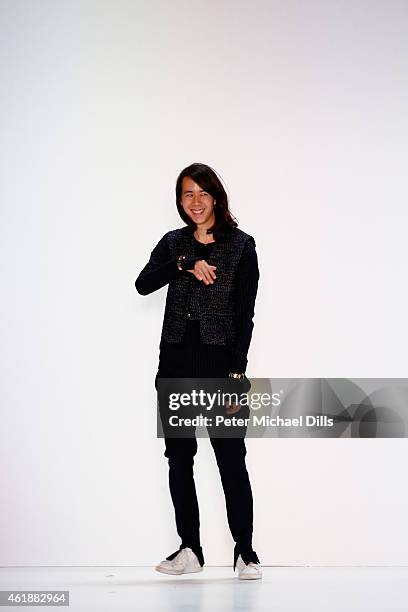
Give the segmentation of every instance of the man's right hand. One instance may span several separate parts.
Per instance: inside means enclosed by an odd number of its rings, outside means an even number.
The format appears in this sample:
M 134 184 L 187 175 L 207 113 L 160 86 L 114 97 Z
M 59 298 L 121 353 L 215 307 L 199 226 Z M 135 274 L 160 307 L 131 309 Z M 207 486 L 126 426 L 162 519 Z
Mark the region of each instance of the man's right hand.
M 216 266 L 210 265 L 204 260 L 197 260 L 193 269 L 187 271 L 192 273 L 198 280 L 203 281 L 207 285 L 212 284 L 216 278 L 214 270 L 218 267 Z

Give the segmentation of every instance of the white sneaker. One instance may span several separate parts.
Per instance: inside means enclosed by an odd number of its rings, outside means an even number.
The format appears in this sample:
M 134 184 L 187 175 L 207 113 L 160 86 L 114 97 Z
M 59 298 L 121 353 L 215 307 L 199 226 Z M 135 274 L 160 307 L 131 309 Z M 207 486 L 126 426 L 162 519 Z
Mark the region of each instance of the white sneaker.
M 178 551 L 177 551 L 161 562 L 155 567 L 156 571 L 168 574 L 177 575 L 181 574 L 199 572 L 203 570 L 203 568 L 200 564 L 198 558 L 191 548 L 185 547 Z
M 256 563 L 253 561 L 251 561 L 246 564 L 242 558 L 239 554 L 237 561 L 235 570 L 238 570 L 238 579 L 258 579 L 262 578 L 262 571 L 260 563 Z

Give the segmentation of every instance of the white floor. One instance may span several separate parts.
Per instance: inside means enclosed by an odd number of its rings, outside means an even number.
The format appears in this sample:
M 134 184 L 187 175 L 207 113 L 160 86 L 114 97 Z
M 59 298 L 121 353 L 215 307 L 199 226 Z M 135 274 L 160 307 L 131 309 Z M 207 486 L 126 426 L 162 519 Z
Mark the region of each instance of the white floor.
M 130 610 L 181 612 L 248 611 L 289 611 L 309 610 L 313 612 L 348 611 L 346 612 L 408 610 L 408 567 L 370 567 L 366 568 L 344 567 L 290 567 L 263 567 L 263 580 L 249 581 L 239 581 L 234 575 L 231 567 L 205 567 L 202 573 L 180 576 L 168 576 L 157 572 L 151 567 L 108 567 L 44 568 L 0 568 L 0 590 L 20 589 L 25 590 L 70 590 L 70 611 L 113 611 Z M 0 610 L 16 610 L 7 606 Z

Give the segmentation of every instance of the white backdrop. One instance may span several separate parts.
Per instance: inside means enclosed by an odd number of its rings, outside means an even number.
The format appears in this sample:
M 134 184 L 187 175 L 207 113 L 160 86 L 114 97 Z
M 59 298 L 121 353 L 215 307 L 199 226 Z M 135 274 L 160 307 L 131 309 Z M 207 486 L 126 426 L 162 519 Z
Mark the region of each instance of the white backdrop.
M 1 445 L 0 565 L 153 565 L 179 546 L 167 480 L 168 467 L 162 438 L 157 440 L 154 384 L 166 288 L 143 298 L 135 292 L 134 280 L 164 232 L 182 225 L 175 206 L 175 179 L 185 166 L 198 161 L 211 165 L 224 179 L 239 226 L 256 238 L 260 270 L 260 281 L 247 374 L 256 377 L 406 377 L 408 295 L 406 290 L 407 212 L 406 159 L 408 90 L 407 1 L 381 1 L 149 1 L 1 0 L 1 285 Z M 255 503 L 254 546 L 264 565 L 407 564 L 406 439 L 249 439 L 247 461 Z M 206 563 L 231 565 L 233 548 L 219 475 L 208 439 L 200 439 L 195 465 Z

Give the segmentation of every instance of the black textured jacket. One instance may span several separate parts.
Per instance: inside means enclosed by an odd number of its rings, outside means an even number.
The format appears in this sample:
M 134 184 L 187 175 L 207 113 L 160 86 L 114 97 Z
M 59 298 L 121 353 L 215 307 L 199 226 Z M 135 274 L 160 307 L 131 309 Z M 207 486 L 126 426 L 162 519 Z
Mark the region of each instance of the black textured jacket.
M 230 346 L 232 356 L 231 371 L 244 372 L 247 365 L 247 355 L 252 336 L 254 309 L 258 285 L 259 273 L 255 241 L 253 237 L 237 228 L 215 242 L 204 245 L 196 240 L 190 227 L 186 226 L 168 232 L 163 236 L 151 253 L 149 261 L 140 273 L 135 282 L 136 290 L 144 296 L 169 283 L 161 339 L 161 347 L 165 343 L 178 343 L 182 339 L 188 319 L 199 319 L 201 340 L 207 344 Z M 192 268 L 196 259 L 205 259 L 208 264 L 217 266 L 215 272 L 216 278 L 213 284 L 206 285 L 187 270 Z M 183 272 L 177 269 L 177 257 L 182 254 L 186 256 Z

